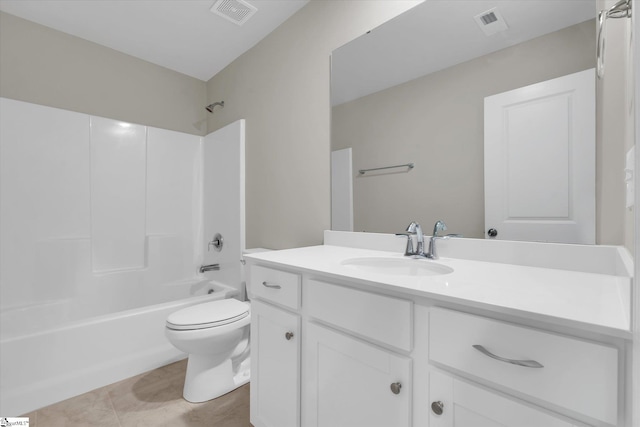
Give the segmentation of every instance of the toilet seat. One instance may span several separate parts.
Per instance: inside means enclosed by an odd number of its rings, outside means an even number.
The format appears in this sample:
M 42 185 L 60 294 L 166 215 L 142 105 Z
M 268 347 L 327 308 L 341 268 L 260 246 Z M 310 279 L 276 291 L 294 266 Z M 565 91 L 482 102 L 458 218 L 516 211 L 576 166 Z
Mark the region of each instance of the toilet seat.
M 249 304 L 233 299 L 225 299 L 199 304 L 182 309 L 169 315 L 166 322 L 168 328 L 174 330 L 192 330 L 212 328 L 236 322 L 248 316 L 249 316 Z

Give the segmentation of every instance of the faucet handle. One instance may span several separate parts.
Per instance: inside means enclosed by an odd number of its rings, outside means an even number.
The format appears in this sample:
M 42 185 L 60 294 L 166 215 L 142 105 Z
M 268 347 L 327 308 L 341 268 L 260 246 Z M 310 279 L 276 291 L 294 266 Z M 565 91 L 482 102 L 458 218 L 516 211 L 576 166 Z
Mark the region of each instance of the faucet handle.
M 412 234 L 416 234 L 417 230 L 421 227 L 420 226 L 417 222 L 413 221 L 407 226 L 406 231 L 407 232 Z
M 439 236 L 438 236 L 438 232 L 447 230 L 447 226 L 446 225 L 443 221 L 439 220 L 434 224 L 433 234 L 431 235 L 434 237 L 441 237 Z
M 404 256 L 410 256 L 415 254 L 415 252 L 413 248 L 413 242 L 412 235 L 415 235 L 415 232 L 405 232 L 403 233 L 395 233 L 396 236 L 401 237 L 406 237 L 407 239 L 407 243 Z

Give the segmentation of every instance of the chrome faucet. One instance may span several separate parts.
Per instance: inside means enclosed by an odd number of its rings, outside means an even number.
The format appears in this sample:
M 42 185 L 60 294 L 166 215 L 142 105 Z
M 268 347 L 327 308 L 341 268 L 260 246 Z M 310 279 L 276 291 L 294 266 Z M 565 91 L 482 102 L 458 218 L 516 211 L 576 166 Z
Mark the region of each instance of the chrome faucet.
M 207 271 L 211 271 L 213 270 L 215 271 L 220 270 L 220 265 L 218 264 L 211 264 L 209 265 L 204 265 L 200 266 L 199 271 L 201 273 L 203 273 Z
M 404 233 L 396 233 L 396 236 L 407 236 L 407 244 L 404 255 L 407 256 L 424 257 L 424 237 L 422 229 L 420 225 L 416 222 L 411 222 Z M 416 250 L 413 249 L 413 241 L 412 236 L 416 235 Z
M 424 252 L 424 235 L 421 226 L 415 222 L 411 222 L 404 233 L 396 233 L 397 236 L 407 236 L 407 244 L 404 255 L 418 258 L 422 257 L 430 259 L 439 259 L 436 250 L 436 240 L 441 239 L 448 239 L 454 237 L 462 237 L 462 235 L 456 234 L 450 234 L 442 236 L 438 235 L 439 232 L 447 230 L 446 224 L 443 221 L 439 220 L 434 224 L 433 234 L 430 239 L 427 253 Z M 413 238 L 414 234 L 416 237 L 416 249 L 413 248 Z

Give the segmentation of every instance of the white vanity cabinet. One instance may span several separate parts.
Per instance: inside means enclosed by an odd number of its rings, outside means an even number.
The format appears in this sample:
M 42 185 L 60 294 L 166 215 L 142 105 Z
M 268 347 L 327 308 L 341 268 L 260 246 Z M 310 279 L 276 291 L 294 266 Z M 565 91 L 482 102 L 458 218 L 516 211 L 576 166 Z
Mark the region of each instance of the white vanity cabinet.
M 626 427 L 624 338 L 591 332 L 585 326 L 557 325 L 550 319 L 535 321 L 488 306 L 484 308 L 458 301 L 444 301 L 401 286 L 386 286 L 382 283 L 280 262 L 272 263 L 258 259 L 250 262 L 249 292 L 252 299 L 252 349 L 251 420 L 255 427 L 488 427 L 497 426 L 532 427 Z M 318 251 L 307 249 L 311 266 Z
M 256 427 L 295 427 L 300 425 L 300 378 L 301 356 L 300 334 L 301 328 L 300 315 L 279 307 L 299 308 L 300 276 L 292 273 L 259 267 L 254 267 L 251 271 L 249 284 L 250 294 L 254 298 L 251 305 L 251 386 L 250 390 L 251 408 L 251 423 Z

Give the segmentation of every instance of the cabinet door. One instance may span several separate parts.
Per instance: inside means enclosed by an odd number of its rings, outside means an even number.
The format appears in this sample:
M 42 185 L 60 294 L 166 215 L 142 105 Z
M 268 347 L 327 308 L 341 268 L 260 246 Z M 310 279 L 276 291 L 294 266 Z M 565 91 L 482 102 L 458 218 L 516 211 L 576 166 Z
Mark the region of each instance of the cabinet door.
M 410 407 L 412 392 L 412 367 L 410 359 L 315 324 L 309 323 L 305 332 L 305 369 L 303 423 L 304 427 L 406 427 L 411 425 Z
M 430 392 L 430 427 L 503 427 L 507 426 L 530 427 L 576 427 L 571 422 L 556 417 L 542 410 L 514 401 L 438 372 L 431 372 L 429 384 Z M 436 407 L 440 403 L 440 410 Z
M 253 301 L 251 305 L 252 316 L 251 323 L 251 386 L 250 390 L 251 408 L 250 412 L 251 422 L 255 427 L 294 427 L 300 425 L 300 399 L 299 387 L 300 365 L 300 317 L 257 301 Z

